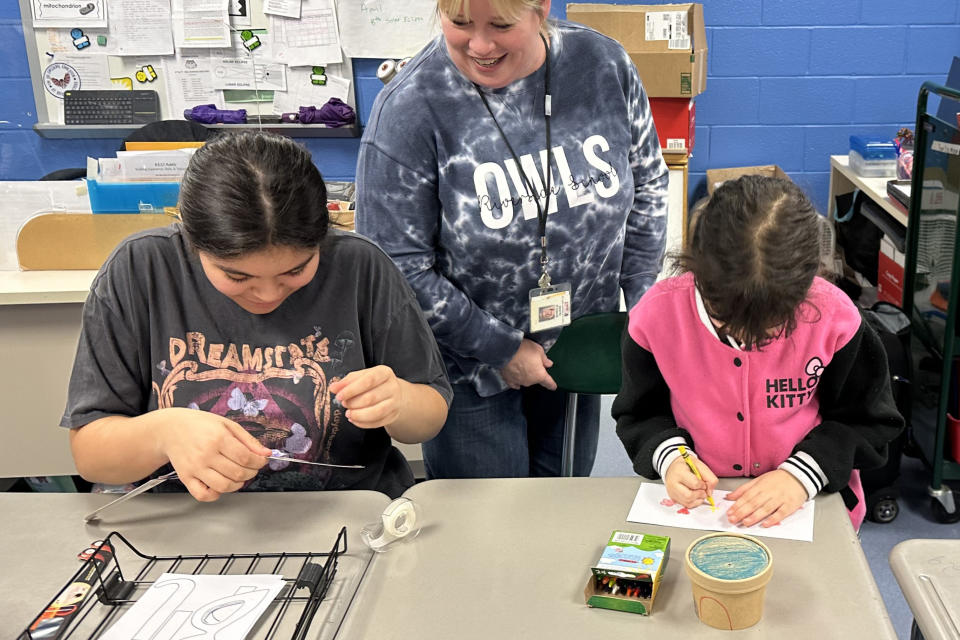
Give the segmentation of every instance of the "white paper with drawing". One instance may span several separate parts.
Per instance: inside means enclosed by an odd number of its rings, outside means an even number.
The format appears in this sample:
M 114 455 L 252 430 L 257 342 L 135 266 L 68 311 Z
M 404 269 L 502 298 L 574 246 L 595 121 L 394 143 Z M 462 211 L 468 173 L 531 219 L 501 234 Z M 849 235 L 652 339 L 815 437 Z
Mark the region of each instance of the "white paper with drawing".
M 183 575 L 164 573 L 139 598 L 127 612 L 101 636 L 101 640 L 125 640 L 131 638 L 162 638 L 215 637 L 219 640 L 239 640 L 244 639 L 284 586 L 283 576 L 277 575 Z
M 815 507 L 813 500 L 805 502 L 801 508 L 776 525 L 766 528 L 757 525 L 746 527 L 730 524 L 727 518 L 727 510 L 735 503 L 725 500 L 728 491 L 714 490 L 712 496 L 717 506 L 715 511 L 707 504 L 689 510 L 674 502 L 669 498 L 664 485 L 653 483 L 642 483 L 639 489 L 626 519 L 631 522 L 713 531 L 732 531 L 758 536 L 797 540 L 813 542 L 814 513 Z

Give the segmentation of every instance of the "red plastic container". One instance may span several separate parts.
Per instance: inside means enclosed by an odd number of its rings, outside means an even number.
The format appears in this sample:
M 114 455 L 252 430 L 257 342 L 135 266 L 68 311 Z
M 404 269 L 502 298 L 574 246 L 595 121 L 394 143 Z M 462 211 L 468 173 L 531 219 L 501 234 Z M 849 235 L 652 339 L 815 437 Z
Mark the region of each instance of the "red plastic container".
M 960 462 L 960 420 L 948 414 L 947 421 L 946 454 L 951 457 L 955 462 Z

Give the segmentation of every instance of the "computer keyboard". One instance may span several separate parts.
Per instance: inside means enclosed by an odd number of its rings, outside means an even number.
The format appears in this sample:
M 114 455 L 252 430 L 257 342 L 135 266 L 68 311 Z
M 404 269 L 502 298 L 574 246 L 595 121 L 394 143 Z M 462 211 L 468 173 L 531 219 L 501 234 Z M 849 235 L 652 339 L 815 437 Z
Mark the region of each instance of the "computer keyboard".
M 150 90 L 75 90 L 64 92 L 64 120 L 66 125 L 133 124 L 143 124 L 160 120 L 159 98 L 156 91 Z

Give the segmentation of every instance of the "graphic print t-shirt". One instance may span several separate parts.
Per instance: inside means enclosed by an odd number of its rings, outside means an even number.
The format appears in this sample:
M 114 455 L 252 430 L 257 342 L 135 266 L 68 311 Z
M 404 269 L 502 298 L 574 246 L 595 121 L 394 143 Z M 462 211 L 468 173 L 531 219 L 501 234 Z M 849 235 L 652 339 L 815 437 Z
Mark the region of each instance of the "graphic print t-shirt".
M 430 384 L 449 401 L 450 393 L 437 347 L 409 287 L 386 255 L 363 237 L 333 232 L 321 248 L 317 276 L 274 311 L 263 315 L 249 314 L 211 286 L 194 254 L 188 249 L 177 225 L 135 235 L 119 246 L 95 280 L 84 310 L 83 327 L 69 390 L 68 405 L 60 425 L 75 428 L 109 415 L 136 416 L 156 409 L 179 407 L 210 412 L 236 421 L 267 446 L 304 460 L 365 465 L 363 470 L 332 470 L 282 461 L 272 461 L 244 488 L 255 490 L 366 488 L 396 496 L 412 484 L 412 475 L 384 429 L 359 429 L 348 422 L 328 391 L 329 384 L 353 371 L 384 363 L 409 382 Z

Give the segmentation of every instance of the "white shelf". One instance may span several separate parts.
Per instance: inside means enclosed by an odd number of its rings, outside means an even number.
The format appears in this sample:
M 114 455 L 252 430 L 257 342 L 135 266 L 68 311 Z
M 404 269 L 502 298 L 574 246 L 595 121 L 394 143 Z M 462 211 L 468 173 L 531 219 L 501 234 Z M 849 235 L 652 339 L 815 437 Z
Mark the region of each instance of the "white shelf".
M 83 303 L 86 299 L 91 283 L 98 271 L 92 270 L 56 270 L 16 271 L 0 271 L 0 305 L 48 304 L 69 303 Z
M 907 227 L 907 215 L 887 196 L 886 185 L 887 181 L 894 178 L 888 177 L 862 177 L 849 167 L 848 155 L 835 155 L 830 157 L 831 168 L 835 171 L 831 173 L 832 180 L 836 178 L 834 173 L 839 173 L 848 183 L 864 192 L 899 223 Z M 832 212 L 835 203 L 831 200 L 834 195 L 851 192 L 853 188 L 844 188 L 839 184 L 835 184 L 830 186 L 831 198 L 829 205 Z M 835 215 L 831 217 L 835 220 Z

